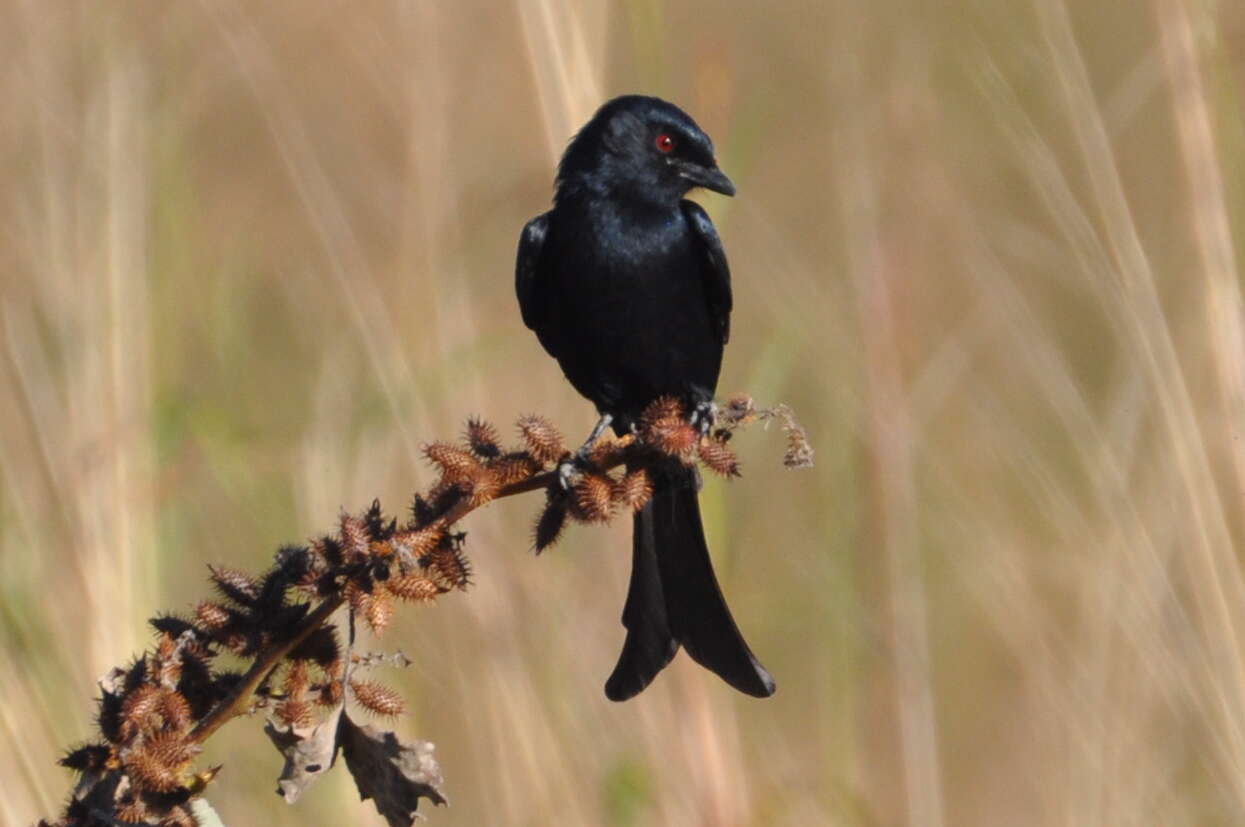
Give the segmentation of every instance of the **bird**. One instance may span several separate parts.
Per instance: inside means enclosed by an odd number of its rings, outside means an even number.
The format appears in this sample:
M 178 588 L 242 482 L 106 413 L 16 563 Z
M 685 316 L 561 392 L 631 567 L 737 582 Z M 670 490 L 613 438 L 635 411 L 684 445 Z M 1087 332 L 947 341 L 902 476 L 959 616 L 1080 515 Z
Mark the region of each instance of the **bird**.
M 702 433 L 713 422 L 713 399 L 730 330 L 732 299 L 729 268 L 721 241 L 705 209 L 684 197 L 698 187 L 733 197 L 736 187 L 718 167 L 712 141 L 686 112 L 661 98 L 626 94 L 605 102 L 570 141 L 557 168 L 552 209 L 528 221 L 520 233 L 514 280 L 522 319 L 577 391 L 594 404 L 600 417 L 585 447 L 610 426 L 619 435 L 633 431 L 643 410 L 658 397 L 673 397 L 684 402 Z M 663 459 L 650 469 L 654 495 L 633 517 L 632 570 L 622 616 L 626 637 L 617 663 L 604 688 L 608 699 L 622 702 L 642 692 L 682 647 L 691 658 L 746 695 L 766 698 L 775 692 L 774 680 L 753 654 L 734 621 L 714 573 L 699 510 L 699 474 L 676 459 Z

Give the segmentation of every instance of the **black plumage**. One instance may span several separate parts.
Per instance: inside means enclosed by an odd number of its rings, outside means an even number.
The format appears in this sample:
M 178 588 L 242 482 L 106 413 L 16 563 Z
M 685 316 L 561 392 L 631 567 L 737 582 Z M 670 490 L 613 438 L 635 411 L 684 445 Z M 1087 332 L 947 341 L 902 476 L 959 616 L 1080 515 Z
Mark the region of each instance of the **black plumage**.
M 606 103 L 570 143 L 559 166 L 553 209 L 527 223 L 521 234 L 516 269 L 516 290 L 524 322 L 559 363 L 569 381 L 625 434 L 646 406 L 661 395 L 677 396 L 692 409 L 712 402 L 727 338 L 732 303 L 729 270 L 719 237 L 704 209 L 682 197 L 697 185 L 733 196 L 735 187 L 717 167 L 712 142 L 684 111 L 653 97 L 625 96 Z M 606 686 L 607 697 L 622 701 L 640 692 L 683 646 L 693 658 L 742 692 L 763 698 L 774 692 L 774 682 L 750 651 L 734 623 L 715 578 L 700 519 L 695 471 L 672 459 L 654 471 L 654 497 L 634 518 L 632 578 L 622 619 L 628 634 L 618 663 Z

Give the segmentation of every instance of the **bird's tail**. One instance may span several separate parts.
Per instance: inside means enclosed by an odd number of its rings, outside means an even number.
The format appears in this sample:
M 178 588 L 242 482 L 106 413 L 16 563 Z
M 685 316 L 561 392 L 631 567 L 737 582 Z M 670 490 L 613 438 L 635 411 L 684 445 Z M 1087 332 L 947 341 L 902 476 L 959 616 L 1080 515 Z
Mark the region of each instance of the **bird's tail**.
M 604 689 L 609 700 L 623 701 L 641 692 L 669 662 L 682 644 L 692 658 L 740 691 L 756 697 L 767 697 L 775 691 L 775 683 L 767 671 L 758 663 L 740 633 L 723 598 L 712 567 L 699 512 L 696 470 L 672 462 L 655 476 L 653 497 L 634 519 L 632 576 L 622 619 L 628 631 L 621 656 Z

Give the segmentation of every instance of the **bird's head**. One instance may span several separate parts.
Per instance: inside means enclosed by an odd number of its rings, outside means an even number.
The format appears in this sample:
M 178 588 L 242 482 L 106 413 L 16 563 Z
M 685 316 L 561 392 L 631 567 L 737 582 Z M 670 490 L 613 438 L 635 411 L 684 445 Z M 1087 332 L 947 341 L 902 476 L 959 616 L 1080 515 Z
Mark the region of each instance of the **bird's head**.
M 593 193 L 624 197 L 652 203 L 674 205 L 692 188 L 701 187 L 730 196 L 735 194 L 735 186 L 717 166 L 712 141 L 684 111 L 658 98 L 632 95 L 615 98 L 603 105 L 570 143 L 559 166 L 557 192 L 558 201 L 575 193 Z

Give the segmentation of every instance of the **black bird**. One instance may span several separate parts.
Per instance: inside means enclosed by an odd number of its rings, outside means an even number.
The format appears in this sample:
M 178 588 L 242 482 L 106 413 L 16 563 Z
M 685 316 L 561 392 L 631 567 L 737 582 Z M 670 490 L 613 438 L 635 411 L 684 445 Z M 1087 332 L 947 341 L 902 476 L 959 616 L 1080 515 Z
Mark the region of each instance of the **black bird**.
M 733 196 L 735 187 L 717 167 L 710 138 L 680 108 L 654 97 L 623 96 L 607 102 L 571 141 L 558 168 L 553 210 L 530 220 L 521 233 L 516 266 L 516 289 L 523 320 L 558 363 L 571 384 L 596 406 L 602 418 L 589 441 L 611 424 L 619 435 L 628 432 L 646 406 L 661 395 L 677 396 L 695 411 L 691 418 L 705 428 L 712 420 L 712 402 L 729 328 L 732 299 L 727 261 L 716 230 L 702 207 L 682 198 L 696 186 Z M 699 478 L 695 470 L 672 459 L 655 470 L 653 498 L 634 518 L 632 575 L 622 621 L 628 632 L 621 656 L 604 689 L 610 700 L 623 701 L 641 692 L 683 645 L 691 657 L 740 691 L 760 698 L 772 695 L 776 686 L 738 632 L 714 575 L 698 508 Z

